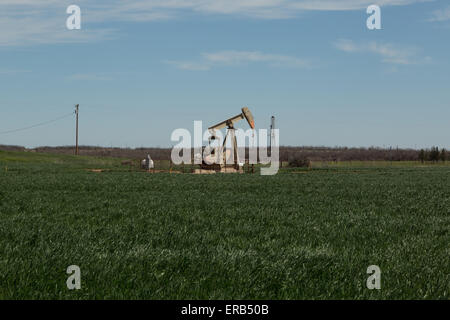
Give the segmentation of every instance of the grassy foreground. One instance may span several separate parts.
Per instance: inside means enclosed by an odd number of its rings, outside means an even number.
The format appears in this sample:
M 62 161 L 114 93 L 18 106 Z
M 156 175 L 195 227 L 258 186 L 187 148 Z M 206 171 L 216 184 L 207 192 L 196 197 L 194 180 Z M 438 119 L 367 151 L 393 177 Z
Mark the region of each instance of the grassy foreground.
M 221 175 L 155 174 L 121 171 L 119 160 L 6 152 L 0 152 L 0 299 L 311 299 L 448 299 L 450 290 L 450 168 L 433 166 L 384 168 L 330 168 L 279 174 L 270 178 L 256 175 Z M 382 271 L 382 289 L 373 291 L 366 289 L 368 265 L 378 265 Z M 68 265 L 77 265 L 81 267 L 82 290 L 69 291 L 66 286 Z M 96 173 L 84 169 L 101 167 L 112 169 L 108 172 Z

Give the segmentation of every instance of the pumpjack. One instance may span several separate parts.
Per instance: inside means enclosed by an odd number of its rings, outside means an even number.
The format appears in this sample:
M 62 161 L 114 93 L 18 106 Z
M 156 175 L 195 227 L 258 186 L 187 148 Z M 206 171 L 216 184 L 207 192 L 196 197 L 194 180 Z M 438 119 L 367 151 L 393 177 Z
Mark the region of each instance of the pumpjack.
M 255 129 L 255 124 L 253 116 L 248 107 L 241 108 L 241 113 L 235 116 L 208 128 L 208 129 L 211 134 L 209 141 L 210 147 L 217 138 L 215 130 L 220 130 L 226 127 L 227 131 L 221 148 L 218 148 L 213 149 L 210 156 L 206 157 L 201 166 L 202 170 L 211 170 L 219 172 L 230 172 L 229 168 L 233 172 L 241 172 L 242 168 L 240 165 L 238 148 L 234 125 L 241 120 L 245 119 L 248 123 L 251 129 Z M 226 147 L 227 141 L 231 140 L 232 154 Z M 216 151 L 219 149 L 219 152 Z

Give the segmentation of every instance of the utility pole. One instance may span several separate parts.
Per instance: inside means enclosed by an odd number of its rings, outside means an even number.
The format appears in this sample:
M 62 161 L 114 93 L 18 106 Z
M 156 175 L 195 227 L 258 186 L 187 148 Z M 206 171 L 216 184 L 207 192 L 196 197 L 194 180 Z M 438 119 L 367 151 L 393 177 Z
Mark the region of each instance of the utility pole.
M 75 106 L 76 110 L 75 108 L 76 120 L 76 144 L 75 155 L 77 155 L 79 154 L 78 141 L 78 128 L 79 112 L 79 104 L 78 104 Z

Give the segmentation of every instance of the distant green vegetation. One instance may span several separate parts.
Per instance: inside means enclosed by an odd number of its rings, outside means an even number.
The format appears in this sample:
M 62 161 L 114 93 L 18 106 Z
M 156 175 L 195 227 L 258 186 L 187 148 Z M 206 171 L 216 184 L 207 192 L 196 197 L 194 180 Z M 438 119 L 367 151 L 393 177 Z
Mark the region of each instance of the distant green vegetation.
M 0 299 L 310 299 L 448 299 L 450 290 L 449 250 L 450 210 L 450 167 L 426 165 L 382 166 L 361 166 L 356 170 L 351 166 L 287 170 L 275 176 L 225 174 L 207 175 L 175 174 L 151 174 L 128 169 L 120 164 L 122 160 L 12 152 L 0 152 Z M 66 267 L 77 264 L 81 268 L 82 290 L 70 292 L 66 287 Z M 366 288 L 367 270 L 368 265 L 379 265 L 382 271 L 382 290 L 371 291 Z M 86 169 L 104 168 L 107 172 L 97 173 Z
M 312 167 L 315 168 L 379 168 L 419 168 L 430 167 L 428 168 L 445 167 L 450 168 L 450 161 L 437 163 L 428 161 L 423 163 L 419 161 L 340 161 L 336 162 L 328 161 L 316 161 L 312 163 Z
M 62 171 L 77 169 L 91 169 L 95 168 L 112 169 L 119 169 L 121 164 L 121 159 L 95 157 L 79 156 L 58 154 L 58 155 L 40 153 L 30 152 L 23 152 L 1 151 L 0 149 L 0 160 L 1 170 L 29 170 L 34 171 L 39 170 Z

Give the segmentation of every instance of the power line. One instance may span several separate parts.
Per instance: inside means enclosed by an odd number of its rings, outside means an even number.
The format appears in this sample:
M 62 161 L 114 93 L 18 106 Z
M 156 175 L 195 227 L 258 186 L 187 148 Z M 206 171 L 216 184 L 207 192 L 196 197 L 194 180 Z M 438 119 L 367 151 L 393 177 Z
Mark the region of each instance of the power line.
M 45 125 L 61 120 L 69 117 L 74 115 L 74 112 L 70 112 L 72 113 L 47 121 L 43 122 L 29 126 L 21 128 L 11 130 L 0 132 L 0 135 L 18 132 L 30 129 L 41 126 Z

